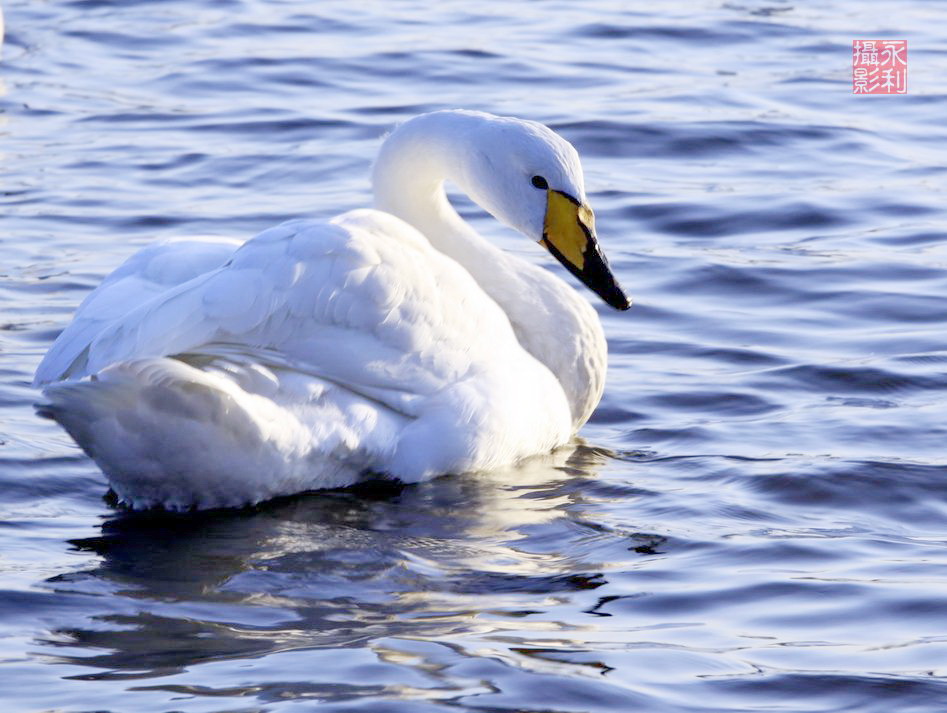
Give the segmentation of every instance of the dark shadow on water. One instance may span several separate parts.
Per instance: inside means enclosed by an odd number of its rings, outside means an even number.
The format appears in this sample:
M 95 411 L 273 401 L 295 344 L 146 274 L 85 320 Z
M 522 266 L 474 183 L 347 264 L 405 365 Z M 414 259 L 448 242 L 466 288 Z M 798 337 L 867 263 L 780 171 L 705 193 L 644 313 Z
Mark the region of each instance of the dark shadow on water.
M 177 673 L 197 663 L 257 656 L 297 648 L 358 648 L 382 637 L 438 638 L 466 632 L 480 613 L 509 618 L 544 610 L 549 597 L 562 598 L 606 584 L 602 563 L 585 559 L 576 543 L 615 536 L 583 522 L 583 492 L 609 457 L 608 452 L 579 445 L 498 473 L 445 477 L 412 486 L 379 483 L 276 500 L 251 508 L 186 514 L 118 512 L 102 523 L 100 536 L 71 541 L 73 548 L 102 558 L 96 568 L 49 578 L 45 588 L 84 600 L 84 623 L 56 628 L 43 644 L 54 650 L 69 647 L 52 659 L 93 669 L 79 678 L 149 678 Z M 615 545 L 627 553 L 627 541 Z

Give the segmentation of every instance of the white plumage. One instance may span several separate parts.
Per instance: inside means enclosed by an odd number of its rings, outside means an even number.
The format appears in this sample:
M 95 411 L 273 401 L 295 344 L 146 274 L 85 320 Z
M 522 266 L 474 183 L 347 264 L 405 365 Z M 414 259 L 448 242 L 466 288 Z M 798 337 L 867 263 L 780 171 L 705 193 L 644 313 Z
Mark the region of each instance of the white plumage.
M 584 204 L 580 170 L 573 148 L 542 125 L 456 110 L 423 115 L 403 125 L 387 139 L 375 170 L 376 210 L 354 210 L 326 222 L 297 220 L 269 229 L 243 244 L 223 238 L 177 239 L 146 247 L 117 269 L 85 300 L 37 369 L 36 384 L 46 384 L 43 411 L 56 419 L 105 472 L 119 498 L 134 507 L 162 506 L 175 509 L 240 505 L 302 490 L 350 485 L 369 472 L 412 482 L 443 473 L 491 469 L 564 444 L 585 421 L 599 400 L 604 381 L 605 343 L 595 311 L 559 278 L 495 248 L 470 230 L 447 203 L 442 182 L 451 178 L 495 215 L 538 241 L 544 235 L 548 193 L 554 188 Z M 529 181 L 542 173 L 550 191 L 537 190 Z

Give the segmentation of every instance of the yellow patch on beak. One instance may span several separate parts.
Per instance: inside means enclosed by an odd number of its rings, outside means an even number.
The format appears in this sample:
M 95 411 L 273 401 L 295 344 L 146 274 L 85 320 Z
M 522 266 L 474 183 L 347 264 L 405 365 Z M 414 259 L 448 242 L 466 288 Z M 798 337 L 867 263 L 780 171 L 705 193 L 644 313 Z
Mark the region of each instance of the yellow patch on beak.
M 544 234 L 541 243 L 548 249 L 550 244 L 577 270 L 582 271 L 585 266 L 585 255 L 594 239 L 594 214 L 587 204 L 580 204 L 566 194 L 549 188 L 547 195 L 547 208 L 544 221 Z

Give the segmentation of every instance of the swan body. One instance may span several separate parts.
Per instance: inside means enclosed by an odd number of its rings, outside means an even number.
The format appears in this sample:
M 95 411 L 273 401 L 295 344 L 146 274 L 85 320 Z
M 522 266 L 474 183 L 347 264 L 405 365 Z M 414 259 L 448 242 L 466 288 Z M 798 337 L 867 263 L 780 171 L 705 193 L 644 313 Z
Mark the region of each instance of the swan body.
M 132 256 L 88 296 L 40 364 L 34 381 L 46 389 L 40 412 L 57 420 L 104 471 L 120 500 L 134 507 L 194 508 L 236 506 L 310 489 L 351 485 L 369 472 L 412 482 L 444 473 L 493 469 L 564 444 L 589 417 L 604 388 L 606 346 L 599 320 L 589 303 L 558 277 L 494 247 L 463 222 L 447 201 L 443 181 L 450 179 L 493 215 L 543 244 L 573 272 L 617 308 L 629 306 L 597 249 L 575 149 L 544 126 L 475 112 L 448 111 L 422 115 L 403 124 L 383 144 L 373 175 L 376 208 L 350 211 L 328 221 L 292 220 L 244 242 L 223 238 L 174 239 L 149 246 Z

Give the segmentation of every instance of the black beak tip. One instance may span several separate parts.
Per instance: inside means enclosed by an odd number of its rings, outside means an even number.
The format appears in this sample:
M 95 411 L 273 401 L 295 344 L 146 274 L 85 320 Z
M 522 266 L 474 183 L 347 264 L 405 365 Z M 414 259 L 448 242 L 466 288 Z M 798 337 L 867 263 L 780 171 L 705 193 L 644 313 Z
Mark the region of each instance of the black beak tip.
M 621 311 L 627 311 L 633 304 L 618 284 L 608 265 L 607 261 L 596 243 L 592 242 L 592 249 L 586 251 L 586 261 L 583 269 L 579 269 L 568 260 L 561 253 L 551 241 L 546 240 L 544 235 L 544 245 L 555 258 L 584 284 L 603 299 L 609 306 Z
M 624 292 L 617 282 L 604 255 L 595 243 L 594 248 L 586 253 L 586 263 L 580 277 L 583 282 L 597 294 L 610 306 L 620 311 L 628 310 L 632 305 L 631 301 Z
M 610 306 L 620 311 L 626 311 L 632 306 L 632 302 L 617 285 L 612 285 L 612 289 L 600 294 L 604 301 Z

